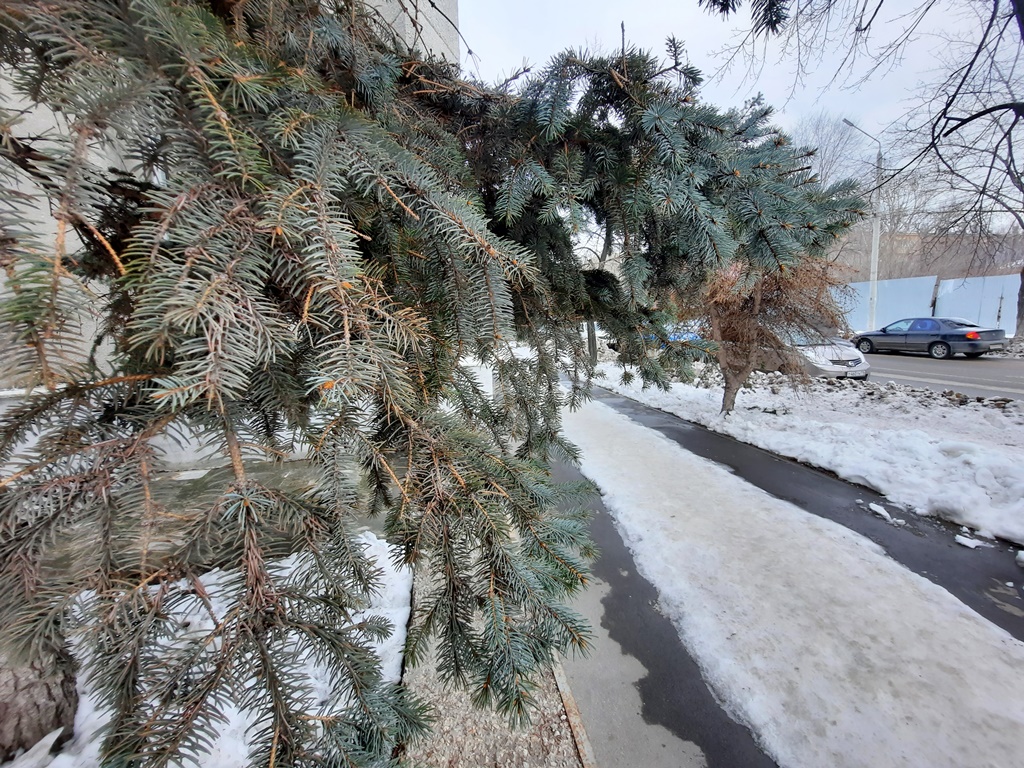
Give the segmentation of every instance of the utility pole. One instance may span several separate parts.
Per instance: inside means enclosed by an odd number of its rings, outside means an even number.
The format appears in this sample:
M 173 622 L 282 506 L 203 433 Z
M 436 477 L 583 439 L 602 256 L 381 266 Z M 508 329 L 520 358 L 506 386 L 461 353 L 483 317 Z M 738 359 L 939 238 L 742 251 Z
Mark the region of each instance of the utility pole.
M 876 318 L 878 283 L 878 273 L 880 238 L 881 223 L 880 212 L 880 189 L 882 182 L 882 169 L 883 159 L 881 142 L 877 137 L 865 131 L 849 120 L 844 117 L 843 122 L 873 140 L 878 146 L 875 163 L 875 187 L 873 191 L 872 206 L 872 237 L 870 259 L 868 316 L 868 329 L 873 330 L 876 326 Z

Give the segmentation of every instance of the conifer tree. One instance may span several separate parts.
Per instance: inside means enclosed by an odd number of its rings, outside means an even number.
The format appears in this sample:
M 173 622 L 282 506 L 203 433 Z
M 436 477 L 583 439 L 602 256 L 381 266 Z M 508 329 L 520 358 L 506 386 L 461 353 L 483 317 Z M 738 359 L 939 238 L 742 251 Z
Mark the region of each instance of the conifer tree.
M 70 639 L 113 715 L 103 748 L 107 765 L 198 763 L 227 702 L 240 701 L 253 712 L 252 765 L 391 765 L 394 746 L 425 728 L 427 706 L 383 681 L 370 643 L 391 631 L 385 621 L 353 619 L 374 588 L 376 574 L 352 537 L 356 515 L 379 514 L 396 558 L 417 568 L 427 587 L 411 623 L 406 658 L 438 665 L 445 677 L 520 722 L 528 716 L 532 681 L 557 650 L 585 649 L 588 629 L 565 603 L 586 583 L 591 546 L 576 487 L 553 483 L 548 463 L 576 454 L 560 432 L 560 410 L 585 398 L 592 372 L 579 324 L 592 319 L 618 340 L 623 359 L 656 385 L 687 364 L 689 350 L 665 341 L 664 299 L 739 258 L 748 270 L 782 270 L 858 214 L 847 189 L 819 190 L 759 104 L 725 113 L 698 101 L 698 77 L 672 42 L 668 64 L 635 49 L 604 57 L 568 51 L 514 91 L 460 80 L 452 66 L 417 57 L 360 1 L 270 0 L 230 3 L 187 0 L 12 0 L 0 12 L 4 92 L 55 116 L 56 130 L 42 136 L 25 131 L 12 104 L 0 115 L 1 257 L 7 284 L 0 320 L 20 344 L 12 359 L 40 388 L 0 422 L 0 651 L 12 664 L 65 658 Z M 222 454 L 231 476 L 211 496 L 182 502 L 165 491 L 161 446 L 185 435 Z M 190 633 L 170 626 L 171 608 L 207 601 L 204 577 L 221 568 L 227 608 Z M 620 270 L 585 269 L 575 247 L 582 222 L 597 223 L 620 258 Z M 305 487 L 267 483 L 252 462 L 306 454 L 314 477 Z M 329 707 L 318 705 L 294 669 L 311 656 L 334 671 Z M 493 399 L 467 362 L 490 365 L 502 397 Z M 53 215 L 52 238 L 25 224 L 42 203 Z M 95 333 L 81 319 L 87 307 L 101 320 Z

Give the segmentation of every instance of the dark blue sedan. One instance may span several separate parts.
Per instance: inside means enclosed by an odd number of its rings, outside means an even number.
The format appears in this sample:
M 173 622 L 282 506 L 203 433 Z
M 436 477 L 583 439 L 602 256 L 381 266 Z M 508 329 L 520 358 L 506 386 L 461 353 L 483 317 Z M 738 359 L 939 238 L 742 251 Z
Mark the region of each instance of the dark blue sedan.
M 926 353 L 937 359 L 947 359 L 958 353 L 962 353 L 969 358 L 976 358 L 992 350 L 1003 349 L 1006 343 L 1004 330 L 998 329 L 987 329 L 964 319 L 928 317 L 904 319 L 886 326 L 879 330 L 861 333 L 853 337 L 853 342 L 862 353 L 881 351 Z

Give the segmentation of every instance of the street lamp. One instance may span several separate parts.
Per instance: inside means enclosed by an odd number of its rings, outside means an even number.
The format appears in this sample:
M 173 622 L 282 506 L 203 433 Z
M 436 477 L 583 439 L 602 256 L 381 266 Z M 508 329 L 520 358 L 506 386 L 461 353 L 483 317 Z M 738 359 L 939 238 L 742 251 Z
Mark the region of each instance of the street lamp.
M 862 129 L 845 117 L 842 122 L 863 134 L 878 144 L 875 166 L 875 178 L 874 199 L 872 207 L 872 216 L 873 220 L 870 262 L 868 317 L 868 329 L 874 329 L 876 321 L 878 271 L 881 220 L 880 215 L 880 201 L 878 197 L 882 179 L 882 145 L 878 138 Z

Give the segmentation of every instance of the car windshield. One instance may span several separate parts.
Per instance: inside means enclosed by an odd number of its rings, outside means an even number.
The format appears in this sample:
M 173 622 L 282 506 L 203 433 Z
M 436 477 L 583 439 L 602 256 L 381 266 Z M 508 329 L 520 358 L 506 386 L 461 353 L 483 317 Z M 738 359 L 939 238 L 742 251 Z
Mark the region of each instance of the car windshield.
M 812 346 L 827 345 L 833 343 L 829 337 L 812 333 L 791 332 L 783 334 L 783 339 L 792 346 Z

